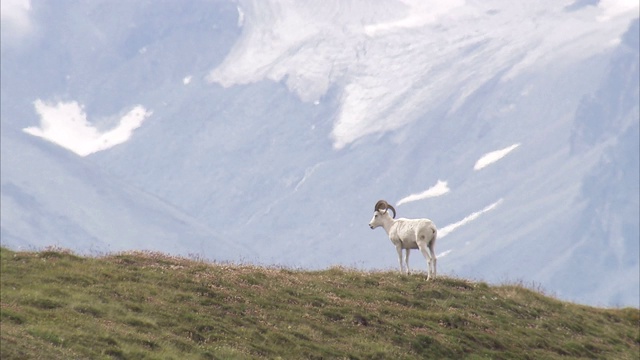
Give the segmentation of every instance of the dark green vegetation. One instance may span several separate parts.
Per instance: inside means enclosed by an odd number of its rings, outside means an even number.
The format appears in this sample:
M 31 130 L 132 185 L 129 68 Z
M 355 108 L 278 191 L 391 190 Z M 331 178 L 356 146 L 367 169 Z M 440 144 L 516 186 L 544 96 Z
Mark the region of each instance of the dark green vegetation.
M 434 282 L 426 282 L 423 275 L 402 276 L 394 272 L 363 272 L 340 268 L 317 271 L 307 271 L 237 265 L 212 264 L 151 253 L 134 253 L 95 258 L 80 257 L 60 251 L 17 252 L 1 248 L 1 359 L 189 359 L 302 358 L 403 359 L 426 358 L 522 359 L 569 358 L 637 359 L 640 351 L 640 309 L 601 309 L 562 302 L 517 285 L 495 287 L 454 278 L 440 278 Z

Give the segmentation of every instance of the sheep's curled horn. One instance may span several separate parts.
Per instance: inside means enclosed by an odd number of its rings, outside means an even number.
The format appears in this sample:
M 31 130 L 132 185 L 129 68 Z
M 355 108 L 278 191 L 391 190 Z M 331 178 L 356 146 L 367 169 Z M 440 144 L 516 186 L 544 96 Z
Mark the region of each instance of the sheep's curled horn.
M 376 203 L 375 208 L 374 212 L 375 211 L 377 211 L 381 210 L 385 212 L 387 212 L 388 209 L 391 209 L 393 212 L 393 218 L 395 218 L 396 214 L 396 212 L 393 206 L 389 205 L 385 200 L 380 200 Z

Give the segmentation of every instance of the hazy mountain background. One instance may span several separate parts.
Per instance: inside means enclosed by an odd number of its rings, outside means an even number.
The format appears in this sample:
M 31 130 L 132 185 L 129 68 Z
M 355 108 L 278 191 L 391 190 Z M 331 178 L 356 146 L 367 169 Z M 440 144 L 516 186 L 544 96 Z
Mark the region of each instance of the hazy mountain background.
M 395 251 L 381 228 L 373 232 L 367 227 L 376 200 L 385 199 L 395 205 L 400 217 L 429 217 L 441 228 L 436 248 L 440 273 L 493 282 L 514 281 L 535 282 L 560 298 L 601 306 L 640 306 L 639 159 L 639 27 L 637 1 L 348 1 L 56 1 L 2 1 L 1 122 L 2 189 L 1 212 L 2 246 L 29 249 L 53 245 L 93 254 L 131 249 L 145 249 L 217 260 L 234 260 L 308 268 L 342 265 L 366 269 L 388 269 L 397 267 Z M 410 262 L 414 271 L 427 269 L 422 256 L 415 251 Z

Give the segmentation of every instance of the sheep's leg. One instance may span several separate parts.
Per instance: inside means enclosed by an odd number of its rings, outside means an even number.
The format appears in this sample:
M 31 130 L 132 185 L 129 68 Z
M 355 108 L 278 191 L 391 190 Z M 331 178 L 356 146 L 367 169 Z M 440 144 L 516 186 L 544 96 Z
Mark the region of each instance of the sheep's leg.
M 425 258 L 427 262 L 427 280 L 431 280 L 432 270 L 432 257 L 430 251 L 428 250 L 426 245 L 422 243 L 419 243 L 418 245 L 421 252 Z
M 410 274 L 409 261 L 410 249 L 405 249 L 405 256 L 406 270 L 407 268 L 406 274 L 408 275 Z
M 434 279 L 435 279 L 437 271 L 436 270 L 436 266 L 437 260 L 435 251 L 434 246 L 435 241 L 432 241 L 429 245 L 428 247 L 431 255 L 430 264 L 432 266 L 432 270 L 431 271 L 433 275 Z
M 399 264 L 400 268 L 400 272 L 401 274 L 404 273 L 403 263 L 402 258 L 402 249 L 400 245 L 397 245 L 396 248 L 397 251 Z

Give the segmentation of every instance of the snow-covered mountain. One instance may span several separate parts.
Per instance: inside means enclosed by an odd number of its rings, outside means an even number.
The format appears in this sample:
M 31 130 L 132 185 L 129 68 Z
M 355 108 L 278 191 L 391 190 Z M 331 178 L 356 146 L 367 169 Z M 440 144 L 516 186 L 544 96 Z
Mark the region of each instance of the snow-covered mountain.
M 82 1 L 46 3 L 15 0 L 2 3 L 2 245 L 14 247 L 62 246 L 85 252 L 149 249 L 223 260 L 231 259 L 316 269 L 337 264 L 367 269 L 396 268 L 395 251 L 383 232 L 367 228 L 376 200 L 383 198 L 396 205 L 400 217 L 430 217 L 440 228 L 437 246 L 439 272 L 492 282 L 511 281 L 534 282 L 561 298 L 596 305 L 640 305 L 639 164 L 638 1 L 362 1 L 270 1 L 132 2 Z M 427 268 L 417 252 L 410 261 L 414 270 Z

